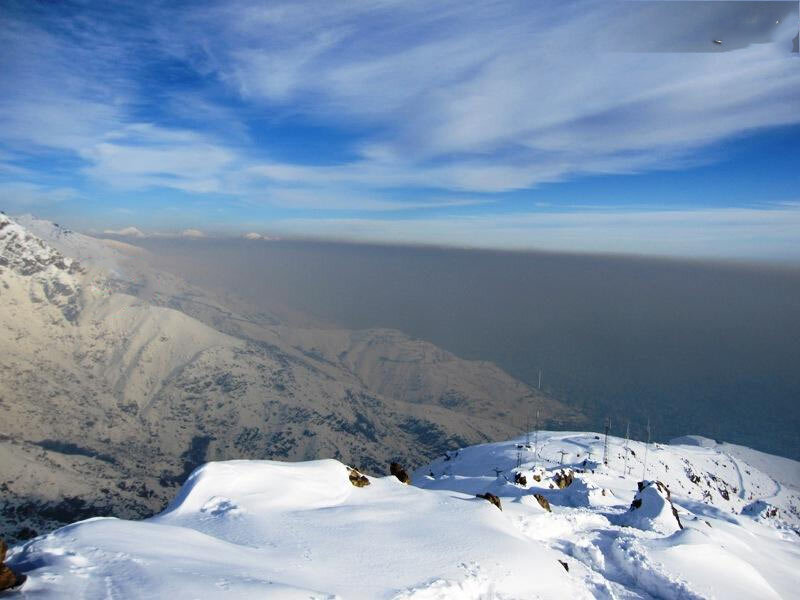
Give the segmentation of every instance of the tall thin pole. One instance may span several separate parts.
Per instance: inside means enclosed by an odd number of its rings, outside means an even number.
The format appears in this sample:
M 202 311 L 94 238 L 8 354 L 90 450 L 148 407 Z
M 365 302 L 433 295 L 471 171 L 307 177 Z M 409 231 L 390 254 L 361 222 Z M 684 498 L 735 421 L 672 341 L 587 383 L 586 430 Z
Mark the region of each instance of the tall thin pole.
M 526 449 L 530 449 L 530 424 L 531 418 L 530 420 L 531 413 L 530 408 L 530 404 L 529 402 L 526 418 L 526 438 L 525 445 Z
M 539 368 L 538 375 L 538 388 L 540 392 L 541 390 L 542 372 L 541 368 L 540 370 Z
M 537 407 L 536 416 L 536 421 L 534 433 L 534 456 L 538 456 L 539 449 L 538 446 L 539 422 L 539 410 Z
M 643 474 L 642 481 L 646 480 L 647 466 L 647 461 L 649 449 L 650 439 L 651 436 L 650 421 L 648 417 L 647 424 L 647 439 L 645 449 L 645 453 L 643 465 Z
M 611 424 L 611 418 L 607 417 L 605 424 L 605 429 L 604 450 L 603 463 L 607 466 L 609 461 L 608 448 L 608 436 Z
M 629 444 L 630 421 L 628 421 L 626 429 L 625 455 L 624 460 L 624 475 L 627 476 L 628 472 L 628 466 Z

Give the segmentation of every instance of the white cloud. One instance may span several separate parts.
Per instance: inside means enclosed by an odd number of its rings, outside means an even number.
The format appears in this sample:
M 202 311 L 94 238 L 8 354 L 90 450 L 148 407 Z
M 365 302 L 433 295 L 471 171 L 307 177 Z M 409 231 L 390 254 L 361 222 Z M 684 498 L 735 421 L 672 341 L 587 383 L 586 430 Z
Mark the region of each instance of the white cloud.
M 318 173 L 313 169 L 308 169 L 306 177 L 301 178 L 302 183 L 283 186 L 278 178 L 272 179 L 272 184 L 264 192 L 251 194 L 249 201 L 255 204 L 266 203 L 275 206 L 306 210 L 317 209 L 341 211 L 345 210 L 375 212 L 396 212 L 425 209 L 450 208 L 486 204 L 490 202 L 487 198 L 474 196 L 451 197 L 431 195 L 421 199 L 405 199 L 389 197 L 362 187 L 361 189 L 347 184 L 359 185 L 359 179 L 350 180 L 346 177 L 338 179 L 329 172 L 327 177 Z M 262 172 L 260 168 L 249 172 L 251 176 Z M 297 167 L 290 167 L 291 172 L 296 172 Z
M 216 193 L 222 189 L 224 175 L 236 167 L 237 154 L 209 134 L 182 127 L 168 127 L 147 123 L 136 117 L 151 99 L 143 97 L 137 74 L 142 54 L 158 52 L 144 22 L 142 28 L 116 31 L 104 22 L 91 24 L 91 15 L 84 15 L 85 27 L 73 27 L 67 23 L 50 24 L 49 28 L 10 17 L 0 33 L 0 44 L 12 50 L 0 55 L 0 85 L 4 90 L 0 103 L 0 139 L 8 149 L 3 157 L 5 161 L 28 156 L 48 156 L 55 152 L 67 152 L 85 164 L 80 172 L 105 185 L 125 189 L 168 188 L 197 193 Z M 195 117 L 208 119 L 213 104 L 205 102 L 206 112 Z M 156 86 L 147 88 L 147 94 L 159 92 Z
M 103 231 L 104 234 L 140 238 L 145 237 L 145 235 L 142 231 L 135 227 L 130 226 L 121 229 L 115 230 L 111 229 L 107 229 Z
M 196 229 L 186 229 L 181 232 L 181 237 L 190 238 L 203 238 L 207 236 L 203 231 Z
M 108 133 L 103 141 L 86 148 L 81 153 L 92 165 L 84 170 L 90 176 L 114 187 L 133 188 L 160 186 L 200 193 L 217 192 L 222 190 L 221 178 L 236 159 L 236 155 L 231 151 L 208 142 L 203 136 L 190 131 L 168 129 L 148 124 L 136 124 Z
M 273 226 L 285 235 L 307 235 L 376 242 L 423 243 L 492 248 L 625 253 L 662 255 L 740 258 L 753 257 L 766 259 L 781 258 L 800 259 L 800 204 L 784 203 L 753 208 L 665 209 L 642 209 L 620 208 L 611 210 L 579 209 L 570 212 L 549 211 L 521 214 L 491 214 L 394 220 L 376 219 L 301 219 L 276 222 Z
M 26 182 L 0 182 L 0 197 L 2 197 L 4 202 L 17 207 L 21 207 L 33 205 L 44 205 L 58 203 L 74 199 L 78 197 L 78 192 L 72 188 L 66 187 L 52 187 Z

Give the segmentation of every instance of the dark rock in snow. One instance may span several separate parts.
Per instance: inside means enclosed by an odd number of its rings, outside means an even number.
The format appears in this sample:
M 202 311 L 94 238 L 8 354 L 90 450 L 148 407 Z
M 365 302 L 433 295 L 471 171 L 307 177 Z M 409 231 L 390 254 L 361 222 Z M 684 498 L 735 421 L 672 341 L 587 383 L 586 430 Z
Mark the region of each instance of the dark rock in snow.
M 354 468 L 348 467 L 349 475 L 349 479 L 352 485 L 356 487 L 364 487 L 370 485 L 369 479 Z
M 555 474 L 554 480 L 557 486 L 561 489 L 563 489 L 571 485 L 574 479 L 574 474 L 570 471 L 566 471 L 562 470 Z
M 519 485 L 526 486 L 527 484 L 527 478 L 519 472 L 515 472 L 514 477 L 514 483 Z
M 666 485 L 659 481 L 639 481 L 638 486 L 639 490 L 631 504 L 629 512 L 630 518 L 626 519 L 630 525 L 643 529 L 674 530 L 676 522 L 678 529 L 683 529 L 678 512 L 671 500 L 670 491 Z M 670 513 L 675 521 L 670 523 Z
M 475 496 L 484 499 L 490 502 L 496 506 L 496 507 L 502 511 L 501 500 L 495 495 L 488 492 L 482 494 L 478 494 Z
M 405 469 L 398 463 L 392 462 L 390 465 L 390 473 L 396 477 L 400 482 L 407 484 L 411 484 L 411 479 L 409 475 Z
M 12 589 L 19 587 L 26 581 L 27 577 L 21 574 L 18 574 L 4 564 L 7 550 L 7 546 L 3 540 L 0 540 L 0 591 Z
M 549 502 L 543 495 L 536 493 L 538 494 L 534 494 L 534 498 L 536 499 L 540 506 L 549 512 L 552 512 Z

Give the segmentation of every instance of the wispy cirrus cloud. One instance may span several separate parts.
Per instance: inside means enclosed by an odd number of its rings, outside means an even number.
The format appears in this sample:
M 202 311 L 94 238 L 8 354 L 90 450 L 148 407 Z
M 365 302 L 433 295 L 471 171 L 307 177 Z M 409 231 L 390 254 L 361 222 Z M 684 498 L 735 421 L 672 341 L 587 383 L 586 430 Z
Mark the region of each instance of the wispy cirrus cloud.
M 113 187 L 137 188 L 162 187 L 173 188 L 190 192 L 207 193 L 223 191 L 222 179 L 237 158 L 234 152 L 222 146 L 210 142 L 203 136 L 190 131 L 166 129 L 149 124 L 136 123 L 106 134 L 102 141 L 82 149 L 79 154 L 91 165 L 84 170 L 88 175 Z
M 274 5 L 267 11 L 249 2 L 210 12 L 208 18 L 221 25 L 221 36 L 207 46 L 221 78 L 247 99 L 337 120 L 350 120 L 377 126 L 377 132 L 358 141 L 362 158 L 337 168 L 266 164 L 261 170 L 268 178 L 301 181 L 346 181 L 379 187 L 432 185 L 440 188 L 493 192 L 521 189 L 586 173 L 626 173 L 675 167 L 708 144 L 758 128 L 800 122 L 800 103 L 795 92 L 800 84 L 800 71 L 783 44 L 792 32 L 787 27 L 773 31 L 774 43 L 742 45 L 732 52 L 611 52 L 611 36 L 648 38 L 654 34 L 626 16 L 627 4 L 590 1 L 537 6 L 484 4 L 465 11 L 461 3 L 384 3 L 377 5 L 302 6 Z M 703 23 L 685 23 L 685 28 L 704 36 Z M 675 10 L 670 31 L 679 31 L 680 13 Z
M 80 194 L 76 189 L 65 187 L 57 187 L 42 185 L 26 182 L 13 181 L 11 182 L 0 182 L 0 197 L 7 201 L 10 199 L 14 199 L 14 204 L 20 207 L 26 207 L 46 205 L 57 203 L 61 203 L 79 198 Z

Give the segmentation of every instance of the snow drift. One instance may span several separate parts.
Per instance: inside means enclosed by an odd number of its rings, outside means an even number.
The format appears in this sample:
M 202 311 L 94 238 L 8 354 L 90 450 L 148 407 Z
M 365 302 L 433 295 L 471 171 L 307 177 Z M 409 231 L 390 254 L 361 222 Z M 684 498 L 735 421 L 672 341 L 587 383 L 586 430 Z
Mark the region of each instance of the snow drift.
M 8 564 L 29 576 L 21 591 L 42 598 L 211 598 L 221 596 L 243 598 L 527 599 L 532 598 L 792 598 L 800 581 L 800 540 L 797 515 L 800 493 L 728 453 L 703 445 L 651 445 L 646 468 L 643 444 L 610 438 L 609 465 L 601 463 L 602 441 L 592 432 L 541 433 L 536 449 L 517 440 L 465 448 L 448 453 L 412 475 L 413 486 L 401 483 L 395 476 L 370 477 L 370 486 L 352 486 L 347 466 L 333 459 L 308 462 L 240 461 L 210 463 L 196 470 L 164 513 L 139 523 L 102 517 L 71 525 L 12 549 Z M 489 493 L 502 499 L 502 512 L 476 495 Z M 778 508 L 776 514 L 764 519 L 766 507 Z

